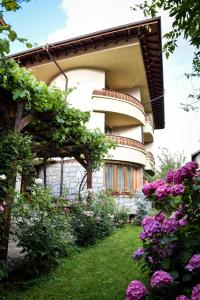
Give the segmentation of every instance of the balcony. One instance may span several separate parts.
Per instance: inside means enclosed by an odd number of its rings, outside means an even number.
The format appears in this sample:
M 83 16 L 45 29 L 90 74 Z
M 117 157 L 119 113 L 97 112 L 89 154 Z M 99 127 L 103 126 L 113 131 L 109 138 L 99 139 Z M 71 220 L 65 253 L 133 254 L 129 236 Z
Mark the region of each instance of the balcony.
M 111 90 L 104 89 L 102 90 L 94 90 L 92 95 L 93 103 L 93 111 L 105 112 L 106 120 L 112 127 L 117 127 L 141 125 L 145 125 L 145 114 L 143 104 L 135 98 L 129 95 Z
M 146 115 L 145 121 L 145 125 L 143 129 L 144 139 L 144 143 L 149 143 L 153 142 L 154 138 L 154 131 L 153 122 L 152 118 L 148 115 Z
M 145 169 L 144 167 L 145 171 L 146 171 L 151 175 L 153 176 L 155 173 L 155 162 L 153 154 L 150 152 L 146 152 L 146 160 Z
M 118 145 L 114 150 L 109 151 L 109 160 L 111 157 L 111 160 L 129 162 L 136 163 L 141 165 L 145 165 L 146 161 L 146 157 L 145 146 L 140 142 L 133 139 L 128 138 L 120 136 L 108 135 L 107 135 L 109 139 L 111 139 L 115 141 Z

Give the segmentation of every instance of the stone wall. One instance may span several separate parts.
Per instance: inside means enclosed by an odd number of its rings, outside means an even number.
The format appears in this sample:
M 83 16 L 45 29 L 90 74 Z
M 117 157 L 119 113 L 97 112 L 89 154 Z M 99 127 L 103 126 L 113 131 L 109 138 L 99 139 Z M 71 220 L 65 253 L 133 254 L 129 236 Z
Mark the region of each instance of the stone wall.
M 71 159 L 67 160 L 64 160 L 63 169 L 63 195 L 68 197 L 72 199 L 76 197 L 78 193 L 80 184 L 83 177 L 85 173 L 85 169 L 76 161 Z M 61 169 L 61 162 L 58 160 L 47 166 L 46 171 L 46 178 L 47 184 L 51 189 L 53 195 L 58 196 L 60 195 L 60 191 Z M 100 170 L 93 173 L 93 191 L 95 192 L 100 191 L 103 187 L 103 168 L 100 169 Z M 44 177 L 43 170 L 40 170 L 39 175 L 39 177 L 43 179 Z M 86 189 L 86 183 L 84 188 Z
M 85 172 L 84 168 L 74 159 L 68 159 L 70 160 L 65 159 L 63 166 L 63 196 L 67 198 L 73 200 L 78 194 L 80 184 Z M 53 195 L 58 196 L 60 195 L 60 190 L 61 168 L 61 162 L 58 160 L 52 163 L 52 164 L 47 166 L 46 171 L 46 176 L 47 184 L 51 189 Z M 136 214 L 136 202 L 138 197 L 144 197 L 142 193 L 138 191 L 133 196 L 123 195 L 113 196 L 116 200 L 118 207 L 127 209 L 129 214 Z M 93 192 L 95 193 L 104 189 L 104 172 L 102 167 L 99 171 L 93 173 Z M 39 177 L 43 179 L 44 177 L 43 170 L 40 170 Z M 85 183 L 84 189 L 86 189 L 86 185 Z

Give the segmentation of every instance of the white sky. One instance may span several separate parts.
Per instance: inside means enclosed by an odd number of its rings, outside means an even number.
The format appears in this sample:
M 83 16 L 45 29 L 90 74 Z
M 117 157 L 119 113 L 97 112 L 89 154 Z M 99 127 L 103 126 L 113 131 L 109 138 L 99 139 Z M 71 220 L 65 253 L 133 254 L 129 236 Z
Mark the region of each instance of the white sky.
M 184 73 L 191 72 L 192 49 L 184 40 L 180 40 L 180 46 L 172 56 L 167 61 L 164 56 L 164 74 L 165 96 L 165 113 L 166 125 L 164 130 L 156 130 L 155 134 L 154 153 L 158 154 L 158 147 L 165 147 L 174 152 L 185 152 L 188 160 L 190 160 L 191 154 L 200 148 L 200 113 L 194 112 L 185 113 L 180 107 L 180 102 L 187 102 L 187 95 L 193 92 L 194 84 L 184 78 Z M 86 0 L 82 1 L 78 0 L 62 0 L 60 7 L 66 14 L 66 25 L 62 28 L 58 28 L 53 32 L 49 34 L 48 42 L 58 41 L 64 39 L 108 28 L 115 26 L 137 21 L 144 19 L 142 12 L 135 12 L 130 9 L 138 0 L 124 0 L 120 1 L 112 0 Z M 162 22 L 162 34 L 170 29 L 171 19 L 166 15 L 168 14 L 161 12 Z

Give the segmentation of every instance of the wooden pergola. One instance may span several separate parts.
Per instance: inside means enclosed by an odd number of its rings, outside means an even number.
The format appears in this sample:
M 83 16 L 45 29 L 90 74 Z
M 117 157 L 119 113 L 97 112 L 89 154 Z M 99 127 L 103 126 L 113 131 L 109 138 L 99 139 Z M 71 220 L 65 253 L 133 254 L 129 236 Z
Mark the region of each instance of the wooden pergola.
M 67 157 L 74 157 L 86 171 L 87 177 L 87 189 L 92 188 L 92 176 L 93 164 L 90 153 L 88 151 L 87 144 L 78 144 L 74 136 L 60 145 L 50 138 L 49 134 L 55 125 L 52 120 L 55 114 L 53 111 L 45 112 L 39 112 L 32 110 L 28 111 L 26 108 L 26 100 L 13 101 L 12 96 L 10 93 L 0 88 L 0 129 L 1 139 L 9 131 L 17 132 L 19 134 L 27 133 L 31 136 L 33 141 L 31 146 L 36 157 L 46 160 L 51 157 L 58 157 L 62 158 Z M 1 240 L 0 255 L 0 259 L 7 260 L 8 246 L 11 219 L 12 205 L 11 205 L 6 208 L 6 213 L 4 218 L 3 231 L 3 239 Z M 13 174 L 12 183 L 14 189 L 16 180 L 16 174 Z M 38 128 L 33 123 L 39 121 L 40 125 Z M 63 168 L 62 164 L 61 168 Z

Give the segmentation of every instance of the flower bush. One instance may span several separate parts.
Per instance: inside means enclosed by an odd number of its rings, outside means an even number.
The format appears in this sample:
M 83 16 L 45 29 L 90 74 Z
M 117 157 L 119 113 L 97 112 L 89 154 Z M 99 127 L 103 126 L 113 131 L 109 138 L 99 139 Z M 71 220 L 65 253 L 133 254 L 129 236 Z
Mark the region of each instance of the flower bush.
M 16 197 L 16 201 L 13 210 L 13 220 L 16 224 L 17 230 L 15 233 L 16 237 L 17 245 L 22 248 L 22 252 L 25 254 L 23 263 L 25 267 L 26 272 L 24 271 L 27 275 L 34 275 L 44 271 L 46 271 L 58 264 L 60 258 L 68 255 L 68 252 L 75 242 L 69 218 L 64 212 L 62 208 L 62 203 L 52 203 L 52 198 L 48 189 L 44 189 L 36 185 L 33 185 L 29 194 L 20 194 Z
M 73 202 L 71 217 L 71 223 L 75 234 L 76 242 L 79 246 L 85 246 L 95 244 L 97 240 L 102 239 L 111 234 L 116 227 L 121 227 L 128 219 L 128 215 L 126 211 L 117 209 L 114 198 L 110 195 L 103 192 L 97 194 L 93 194 L 89 191 L 90 196 L 89 199 L 87 191 L 82 193 L 82 198 Z
M 165 180 L 159 180 L 146 184 L 143 188 L 143 192 L 146 196 L 148 200 L 152 202 L 154 207 L 159 212 L 153 216 L 147 216 L 141 221 L 142 229 L 140 236 L 143 243 L 143 247 L 135 251 L 132 256 L 134 260 L 139 260 L 143 268 L 148 270 L 151 277 L 148 289 L 148 294 L 137 299 L 174 299 L 179 300 L 196 299 L 200 299 L 200 198 L 200 176 L 199 167 L 197 162 L 188 162 L 179 169 L 168 172 Z M 129 300 L 136 299 L 133 293 Z

